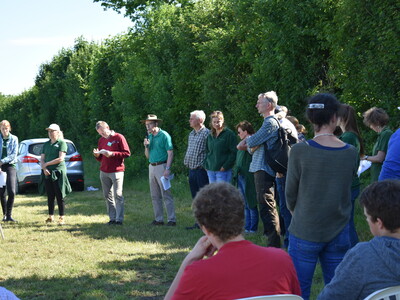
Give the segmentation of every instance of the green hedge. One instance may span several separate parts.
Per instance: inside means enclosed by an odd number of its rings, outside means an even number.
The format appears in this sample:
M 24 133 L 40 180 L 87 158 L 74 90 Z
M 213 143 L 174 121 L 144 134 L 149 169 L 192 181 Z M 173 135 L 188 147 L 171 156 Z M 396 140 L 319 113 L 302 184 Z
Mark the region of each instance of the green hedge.
M 148 113 L 154 113 L 164 120 L 161 127 L 172 135 L 175 148 L 175 168 L 178 173 L 185 171 L 182 162 L 187 142 L 189 112 L 202 108 L 208 116 L 214 110 L 223 110 L 227 125 L 232 128 L 240 121 L 246 119 L 258 127 L 262 121 L 254 106 L 259 93 L 274 89 L 278 93 L 279 103 L 286 106 L 305 126 L 304 109 L 306 98 L 317 91 L 333 91 L 342 101 L 353 105 L 360 114 L 371 106 L 380 106 L 388 111 L 393 129 L 400 125 L 398 116 L 400 71 L 400 18 L 398 1 L 368 1 L 344 0 L 340 1 L 314 0 L 299 1 L 295 0 L 204 0 L 178 5 L 159 2 L 150 9 L 142 9 L 140 18 L 130 33 L 113 37 L 101 44 L 90 43 L 79 37 L 72 49 L 61 49 L 50 62 L 43 64 L 40 68 L 33 88 L 17 96 L 0 96 L 0 108 L 3 116 L 12 122 L 14 132 L 21 139 L 45 136 L 44 128 L 54 122 L 59 124 L 67 137 L 75 141 L 82 151 L 89 152 L 96 145 L 98 136 L 94 128 L 96 120 L 106 120 L 112 128 L 126 136 L 133 152 L 133 158 L 127 161 L 129 172 L 140 175 L 146 165 L 142 143 L 146 129 L 140 122 Z M 367 148 L 374 142 L 375 136 L 361 124 L 365 133 Z

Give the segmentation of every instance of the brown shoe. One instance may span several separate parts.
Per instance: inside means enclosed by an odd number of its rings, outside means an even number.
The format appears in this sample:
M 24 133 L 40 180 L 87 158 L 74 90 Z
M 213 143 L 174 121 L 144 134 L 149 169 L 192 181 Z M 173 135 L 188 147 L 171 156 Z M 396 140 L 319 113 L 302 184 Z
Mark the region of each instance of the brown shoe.
M 153 220 L 151 224 L 150 222 L 150 225 L 155 226 L 160 226 L 164 225 L 164 222 L 163 221 L 159 221 Z
M 55 216 L 51 215 L 44 221 L 47 223 L 54 223 L 54 217 Z

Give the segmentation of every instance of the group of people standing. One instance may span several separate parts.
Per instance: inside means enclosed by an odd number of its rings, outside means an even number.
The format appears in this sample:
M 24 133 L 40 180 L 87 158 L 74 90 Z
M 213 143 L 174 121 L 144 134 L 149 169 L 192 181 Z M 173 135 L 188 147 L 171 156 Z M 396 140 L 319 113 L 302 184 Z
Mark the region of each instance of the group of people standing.
M 386 155 L 390 135 L 387 126 L 387 118 L 378 125 L 372 123 L 371 115 L 384 110 L 373 108 L 364 114 L 364 122 L 379 134 L 378 141 L 373 150 L 373 156 L 364 155 L 364 149 L 354 110 L 351 106 L 343 105 L 331 94 L 318 94 L 309 99 L 306 114 L 314 129 L 314 137 L 294 145 L 291 152 L 286 175 L 275 172 L 265 161 L 264 147 L 270 148 L 277 140 L 279 127 L 284 126 L 294 132 L 298 139 L 298 133 L 293 125 L 283 125 L 282 117 L 275 114 L 278 104 L 278 96 L 272 91 L 258 95 L 256 108 L 265 121 L 257 132 L 248 121 L 239 122 L 236 128 L 241 141 L 237 144 L 234 132 L 226 128 L 222 112 L 216 111 L 211 114 L 209 134 L 204 126 L 205 114 L 196 110 L 190 114 L 190 124 L 194 130 L 189 134 L 188 147 L 185 157 L 185 165 L 189 167 L 189 181 L 193 198 L 200 187 L 207 184 L 206 173 L 209 183 L 224 181 L 229 182 L 236 181 L 245 198 L 245 231 L 250 233 L 256 231 L 259 216 L 263 224 L 268 246 L 280 247 L 282 228 L 286 233 L 285 246 L 294 263 L 304 299 L 309 298 L 313 276 L 317 262 L 321 262 L 325 284 L 332 280 L 336 268 L 343 259 L 347 251 L 357 243 L 358 239 L 354 223 L 354 203 L 360 192 L 360 183 L 357 174 L 360 158 L 373 162 L 372 177 L 377 180 L 376 169 L 381 167 Z M 285 226 L 280 226 L 279 215 L 276 206 L 275 190 L 279 195 L 279 210 Z M 197 159 L 197 163 L 190 163 L 192 159 Z M 197 223 L 191 228 L 200 227 Z M 336 133 L 339 126 L 341 133 Z
M 309 99 L 306 110 L 306 115 L 314 130 L 314 138 L 293 145 L 290 155 L 286 174 L 278 174 L 266 163 L 264 148 L 270 149 L 278 137 L 277 131 L 282 124 L 275 114 L 279 97 L 272 91 L 258 95 L 256 108 L 265 121 L 256 133 L 249 123 L 244 121 L 236 125 L 241 142 L 237 145 L 238 149 L 234 175 L 246 202 L 244 206 L 246 221 L 250 227 L 255 217 L 248 208 L 254 205 L 249 197 L 256 198 L 268 246 L 280 247 L 281 243 L 279 220 L 275 202 L 275 185 L 279 194 L 281 215 L 287 209 L 290 218 L 287 224 L 288 240 L 288 252 L 293 262 L 301 289 L 301 295 L 305 300 L 310 298 L 312 281 L 317 262 L 321 264 L 324 282 L 327 286 L 319 299 L 329 299 L 333 295 L 344 295 L 348 292 L 355 296 L 351 299 L 362 299 L 375 289 L 391 285 L 400 279 L 399 268 L 388 267 L 389 273 L 381 278 L 374 277 L 370 279 L 364 277 L 359 282 L 355 279 L 350 282 L 358 286 L 352 291 L 347 291 L 346 277 L 343 270 L 349 270 L 350 265 L 342 265 L 340 269 L 343 272 L 336 277 L 333 284 L 329 285 L 335 275 L 336 268 L 340 265 L 349 249 L 357 244 L 358 239 L 354 224 L 354 202 L 360 192 L 360 183 L 357 175 L 360 159 L 372 161 L 374 167 L 371 171 L 373 180 L 377 180 L 376 169 L 380 168 L 388 151 L 388 145 L 395 145 L 392 138 L 389 143 L 390 132 L 386 126 L 388 119 L 383 122 L 372 124 L 373 115 L 384 110 L 373 108 L 364 114 L 364 122 L 379 134 L 372 156 L 365 155 L 361 137 L 357 127 L 355 111 L 351 106 L 343 105 L 331 94 L 317 94 Z M 184 260 L 167 295 L 167 299 L 183 299 L 189 295 L 200 293 L 227 293 L 241 285 L 232 277 L 234 288 L 227 282 L 228 290 L 221 287 L 211 287 L 215 290 L 207 290 L 203 284 L 197 289 L 187 278 L 198 278 L 207 273 L 204 268 L 212 263 L 199 263 L 203 257 L 210 256 L 209 243 L 222 251 L 215 256 L 228 256 L 226 248 L 240 242 L 243 237 L 234 235 L 230 241 L 223 240 L 220 230 L 225 229 L 223 225 L 208 224 L 199 211 L 207 210 L 204 205 L 216 206 L 210 197 L 210 190 L 214 191 L 215 199 L 223 198 L 221 192 L 224 186 L 213 186 L 212 180 L 219 177 L 216 181 L 229 181 L 230 175 L 226 173 L 232 147 L 227 138 L 224 142 L 225 147 L 217 152 L 209 149 L 218 135 L 211 133 L 205 141 L 204 167 L 209 175 L 210 187 L 201 189 L 193 204 L 196 219 L 205 235 Z M 360 245 L 357 249 L 366 251 L 368 258 L 378 262 L 378 258 L 373 256 L 373 249 L 379 249 L 384 253 L 400 248 L 400 222 L 391 223 L 394 219 L 395 213 L 386 214 L 389 210 L 398 211 L 399 196 L 389 192 L 400 188 L 399 181 L 373 186 L 362 195 L 362 204 L 372 233 L 380 238 L 370 244 Z M 211 114 L 211 126 L 215 127 L 217 134 L 223 123 L 220 112 Z M 209 156 L 216 153 L 225 157 L 211 160 L 221 162 L 210 170 Z M 354 250 L 346 260 L 359 268 L 364 267 L 354 261 L 354 256 L 360 257 Z M 242 278 L 254 278 L 243 269 L 239 268 Z M 379 191 L 388 199 L 375 199 L 384 204 L 375 205 L 373 197 L 381 198 Z M 222 219 L 215 211 L 215 223 Z M 297 293 L 287 286 L 286 293 Z M 251 269 L 256 275 L 259 268 L 255 266 Z M 214 211 L 210 208 L 207 212 L 214 217 Z M 272 287 L 268 293 L 278 293 Z M 392 260 L 399 261 L 398 253 Z M 235 263 L 240 264 L 242 260 L 237 259 Z M 251 288 L 247 288 L 247 292 L 251 295 Z M 290 275 L 290 267 L 285 271 Z M 380 284 L 375 284 L 377 280 L 381 280 Z M 394 173 L 400 175 L 398 169 Z M 341 133 L 337 132 L 339 126 Z
M 256 106 L 258 112 L 264 119 L 261 127 L 256 131 L 248 120 L 237 123 L 236 128 L 240 143 L 233 131 L 226 127 L 223 113 L 215 110 L 210 116 L 210 131 L 204 124 L 206 117 L 204 111 L 196 110 L 190 113 L 189 123 L 191 128 L 184 163 L 189 169 L 189 185 L 194 204 L 196 223 L 186 229 L 201 229 L 205 234 L 183 264 L 167 298 L 173 297 L 177 287 L 184 295 L 186 286 L 179 288 L 179 281 L 191 276 L 183 274 L 191 264 L 205 256 L 214 254 L 216 249 L 227 252 L 232 251 L 232 258 L 237 256 L 236 250 L 227 250 L 226 245 L 231 242 L 237 242 L 251 253 L 261 256 L 268 253 L 243 242 L 242 230 L 250 234 L 257 231 L 260 217 L 269 247 L 281 248 L 281 237 L 285 232 L 284 243 L 293 264 L 280 252 L 269 254 L 282 260 L 293 277 L 295 269 L 297 275 L 286 283 L 285 292 L 301 293 L 303 299 L 309 299 L 312 281 L 317 261 L 321 263 L 324 281 L 327 286 L 334 277 L 336 269 L 350 249 L 357 244 L 358 239 L 353 220 L 355 200 L 360 193 L 360 183 L 357 173 L 360 159 L 370 161 L 372 181 L 390 178 L 400 179 L 399 144 L 400 128 L 394 135 L 387 126 L 389 118 L 385 111 L 374 107 L 364 113 L 364 123 L 379 134 L 371 155 L 366 155 L 353 107 L 341 104 L 333 94 L 318 94 L 310 98 L 307 104 L 306 115 L 314 130 L 314 137 L 306 141 L 300 126 L 289 121 L 294 119 L 286 118 L 286 112 L 278 111 L 278 97 L 274 91 L 258 94 Z M 142 122 L 146 126 L 147 134 L 143 142 L 145 155 L 149 162 L 149 184 L 155 219 L 149 225 L 156 226 L 164 225 L 164 204 L 167 212 L 167 226 L 176 226 L 174 199 L 165 181 L 170 180 L 173 160 L 173 146 L 171 136 L 159 127 L 162 120 L 150 113 Z M 106 122 L 98 121 L 95 128 L 100 136 L 97 148 L 93 149 L 93 155 L 100 163 L 100 179 L 109 217 L 108 225 L 123 225 L 124 213 L 123 181 L 125 168 L 123 160 L 131 155 L 129 146 L 124 136 L 112 130 Z M 68 149 L 58 124 L 52 124 L 47 128 L 49 139 L 44 145 L 41 156 L 42 173 L 40 186 L 47 192 L 49 216 L 46 223 L 54 222 L 54 207 L 56 198 L 60 216 L 57 224 L 64 225 L 64 198 L 71 190 L 67 177 L 64 159 Z M 10 123 L 4 119 L 0 124 L 2 146 L 0 150 L 0 167 L 7 175 L 5 187 L 0 187 L 0 196 L 3 213 L 3 221 L 15 222 L 12 215 L 16 184 L 16 171 L 15 166 L 18 147 L 18 138 L 10 133 L 11 129 Z M 287 129 L 298 143 L 294 144 L 290 153 L 287 172 L 277 174 L 266 161 L 265 154 L 277 141 L 279 127 Z M 384 216 L 373 217 L 372 204 L 363 199 L 370 228 Z M 398 228 L 397 223 L 391 227 L 383 222 L 379 232 L 388 233 L 393 226 L 396 231 L 394 243 L 398 244 Z M 231 185 L 217 184 L 222 182 L 235 183 L 243 195 L 239 197 Z M 276 202 L 276 190 L 279 198 L 279 214 Z M 395 190 L 399 188 L 396 184 L 386 188 Z M 6 188 L 8 195 L 7 202 L 5 196 Z
M 39 183 L 39 191 L 47 194 L 48 211 L 49 215 L 45 222 L 50 223 L 55 222 L 54 213 L 56 198 L 58 203 L 59 215 L 58 225 L 64 225 L 65 204 L 64 200 L 65 196 L 71 192 L 71 187 L 67 177 L 67 173 L 64 160 L 67 150 L 67 145 L 63 138 L 63 134 L 60 128 L 57 124 L 52 124 L 45 130 L 48 132 L 49 140 L 43 144 L 40 163 L 42 171 Z M 11 134 L 11 126 L 8 120 L 3 120 L 0 124 L 1 136 L 0 163 L 2 175 L 6 178 L 4 186 L 0 187 L 0 196 L 4 222 L 18 222 L 12 216 L 13 206 L 16 193 L 17 182 L 16 169 L 18 150 L 19 145 L 17 136 Z M 6 198 L 6 190 L 9 198 Z

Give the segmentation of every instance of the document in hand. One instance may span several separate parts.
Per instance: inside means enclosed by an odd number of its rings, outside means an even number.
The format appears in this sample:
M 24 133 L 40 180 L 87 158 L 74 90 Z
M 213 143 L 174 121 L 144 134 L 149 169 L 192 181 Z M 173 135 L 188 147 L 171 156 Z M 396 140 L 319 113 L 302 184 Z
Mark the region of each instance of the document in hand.
M 174 178 L 174 174 L 170 174 L 168 178 L 166 178 L 163 176 L 161 177 L 161 181 L 163 185 L 164 190 L 167 190 L 171 188 L 171 180 Z
M 357 174 L 359 178 L 361 176 L 359 175 L 365 171 L 370 168 L 372 163 L 369 161 L 365 160 L 361 160 L 360 163 Z
M 98 151 L 93 152 L 96 154 L 103 154 L 103 155 L 108 152 L 107 150 L 103 149 L 102 149 Z
M 0 171 L 0 187 L 2 187 L 6 185 L 7 173 L 2 171 Z

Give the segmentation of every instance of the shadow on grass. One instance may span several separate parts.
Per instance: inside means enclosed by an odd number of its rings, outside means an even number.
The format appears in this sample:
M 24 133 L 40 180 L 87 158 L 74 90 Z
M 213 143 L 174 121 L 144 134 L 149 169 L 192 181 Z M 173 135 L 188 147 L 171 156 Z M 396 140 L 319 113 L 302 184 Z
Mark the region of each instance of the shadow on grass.
M 1 285 L 5 287 L 12 286 L 12 292 L 21 299 L 78 299 L 127 299 L 154 300 L 163 299 L 164 295 L 159 292 L 160 284 L 155 280 L 147 280 L 152 275 L 147 273 L 143 270 L 136 271 L 136 279 L 126 280 L 114 272 L 107 274 L 100 274 L 95 276 L 85 275 L 71 278 L 63 277 L 41 278 L 37 276 L 33 276 L 20 279 L 10 279 L 2 281 Z
M 95 240 L 116 239 L 122 239 L 131 242 L 156 243 L 160 243 L 167 249 L 171 249 L 188 245 L 188 240 L 195 240 L 204 234 L 199 230 L 188 231 L 181 227 L 153 226 L 142 224 L 137 225 L 133 224 L 120 226 L 118 225 L 109 225 L 102 223 L 68 224 L 61 226 L 57 226 L 57 224 L 43 224 L 27 223 L 25 224 L 15 225 L 13 226 L 31 227 L 33 232 L 67 232 L 75 237 L 87 236 Z
M 26 253 L 33 262 L 38 265 L 38 272 L 33 271 L 23 278 L 15 278 L 24 271 L 8 265 L 8 273 L 0 274 L 0 285 L 9 289 L 22 299 L 136 299 L 151 300 L 162 299 L 175 275 L 184 256 L 202 234 L 200 230 L 187 231 L 184 227 L 193 224 L 193 217 L 190 209 L 191 199 L 183 184 L 174 187 L 182 186 L 182 190 L 175 195 L 178 226 L 174 227 L 148 225 L 153 219 L 153 210 L 146 180 L 140 187 L 136 181 L 137 191 L 130 188 L 124 189 L 125 203 L 125 218 L 123 226 L 113 226 L 105 225 L 108 219 L 105 203 L 101 190 L 90 192 L 72 192 L 66 199 L 66 225 L 45 224 L 44 221 L 47 216 L 47 203 L 46 198 L 37 194 L 18 195 L 15 207 L 15 216 L 20 218 L 20 223 L 5 225 L 6 242 L 11 245 L 23 239 L 26 243 Z M 86 260 L 94 262 L 82 271 L 78 262 L 66 260 L 66 265 L 58 266 L 62 271 L 52 275 L 32 275 L 39 273 L 41 264 L 47 264 L 51 261 L 58 261 L 54 253 L 65 240 L 69 243 L 65 250 L 76 254 L 77 259 L 82 258 L 78 249 L 83 249 Z M 37 254 L 37 248 L 41 249 L 41 244 L 52 251 L 50 257 L 45 254 Z M 90 250 L 91 242 L 104 248 L 97 248 L 105 251 Z M 77 249 L 67 248 L 72 245 L 77 245 Z M 53 242 L 53 237 L 59 244 Z M 66 253 L 66 258 L 71 254 Z

